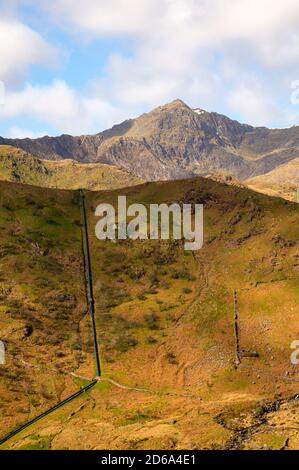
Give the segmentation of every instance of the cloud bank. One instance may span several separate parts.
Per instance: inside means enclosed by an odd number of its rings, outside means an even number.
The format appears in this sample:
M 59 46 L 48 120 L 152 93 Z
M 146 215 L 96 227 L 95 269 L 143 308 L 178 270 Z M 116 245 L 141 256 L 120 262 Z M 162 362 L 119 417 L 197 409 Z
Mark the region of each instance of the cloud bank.
M 10 38 L 8 50 L 2 45 L 4 59 L 0 65 L 0 77 L 9 83 L 5 106 L 0 109 L 0 117 L 5 118 L 32 116 L 63 132 L 75 133 L 96 132 L 115 122 L 179 97 L 192 106 L 223 112 L 254 125 L 285 126 L 295 124 L 299 114 L 291 106 L 289 99 L 291 82 L 299 77 L 298 63 L 299 51 L 299 11 L 297 1 L 292 0 L 149 0 L 53 0 L 39 2 L 38 14 L 47 18 L 48 23 L 68 36 L 75 43 L 81 42 L 101 44 L 101 40 L 116 39 L 130 42 L 130 51 L 111 51 L 98 77 L 79 89 L 70 86 L 63 76 L 50 81 L 46 84 L 30 83 L 30 72 L 21 87 L 13 89 L 15 77 L 21 78 L 32 64 L 51 66 L 59 53 L 56 45 L 50 44 L 41 34 L 15 18 L 0 22 L 0 45 Z M 63 53 L 64 44 L 60 43 L 60 48 Z

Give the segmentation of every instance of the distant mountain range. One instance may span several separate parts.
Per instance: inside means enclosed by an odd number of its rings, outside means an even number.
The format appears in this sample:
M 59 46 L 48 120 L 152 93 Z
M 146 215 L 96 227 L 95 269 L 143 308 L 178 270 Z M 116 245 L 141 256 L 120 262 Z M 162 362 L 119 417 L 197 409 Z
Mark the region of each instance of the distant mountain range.
M 102 372 L 102 380 L 86 394 L 34 424 L 5 444 L 1 449 L 143 449 L 179 450 L 184 449 L 264 449 L 280 449 L 289 435 L 288 449 L 298 449 L 298 368 L 290 363 L 290 344 L 298 335 L 299 239 L 298 235 L 299 206 L 242 188 L 227 185 L 200 177 L 179 181 L 154 182 L 117 191 L 86 192 L 86 201 L 94 288 L 95 312 Z M 0 255 L 1 259 L 0 316 L 1 340 L 7 344 L 7 365 L 0 367 L 0 397 L 5 406 L 0 406 L 0 438 L 77 390 L 94 376 L 93 350 L 86 301 L 78 193 L 0 181 Z M 96 238 L 94 228 L 97 221 L 94 210 L 100 202 L 115 205 L 119 194 L 127 195 L 131 203 L 204 203 L 204 247 L 192 255 L 184 249 L 179 240 L 120 240 L 114 243 Z M 233 289 L 237 290 L 239 314 L 240 364 L 235 366 L 234 308 Z
M 291 161 L 299 156 L 299 126 L 283 129 L 270 129 L 263 127 L 255 127 L 237 122 L 219 114 L 198 109 L 192 109 L 180 100 L 176 100 L 134 119 L 128 120 L 96 135 L 84 135 L 75 137 L 68 135 L 62 135 L 58 137 L 44 137 L 36 139 L 12 139 L 0 138 L 0 144 L 6 144 L 17 147 L 42 159 L 53 160 L 71 159 L 85 163 L 103 163 L 115 165 L 147 181 L 173 179 L 224 172 L 232 175 L 240 180 L 244 180 L 268 173 L 280 166 Z

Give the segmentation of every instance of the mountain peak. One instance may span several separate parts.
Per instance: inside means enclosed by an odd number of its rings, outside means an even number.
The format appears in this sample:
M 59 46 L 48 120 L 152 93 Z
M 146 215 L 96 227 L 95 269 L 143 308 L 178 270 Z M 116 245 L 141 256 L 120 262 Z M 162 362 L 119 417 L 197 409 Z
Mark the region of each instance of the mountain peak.
M 190 108 L 180 99 L 176 99 L 172 101 L 164 106 L 161 107 L 163 108 L 173 109 L 182 108 Z

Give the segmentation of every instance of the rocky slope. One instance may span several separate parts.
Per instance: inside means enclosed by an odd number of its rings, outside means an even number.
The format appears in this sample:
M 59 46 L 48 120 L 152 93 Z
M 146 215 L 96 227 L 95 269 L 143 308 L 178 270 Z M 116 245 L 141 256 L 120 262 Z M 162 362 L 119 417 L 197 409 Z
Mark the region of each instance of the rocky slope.
M 137 118 L 125 122 L 99 134 L 75 137 L 64 135 L 57 137 L 45 137 L 37 139 L 0 139 L 0 143 L 19 147 L 30 153 L 46 159 L 72 159 L 82 162 L 99 162 L 113 164 L 125 169 L 146 180 L 155 180 L 172 179 L 223 171 L 227 171 L 241 180 L 266 173 L 280 165 L 297 157 L 299 150 L 299 126 L 286 129 L 277 129 L 257 128 L 234 121 L 220 114 L 190 108 L 179 99 L 169 104 L 157 108 Z

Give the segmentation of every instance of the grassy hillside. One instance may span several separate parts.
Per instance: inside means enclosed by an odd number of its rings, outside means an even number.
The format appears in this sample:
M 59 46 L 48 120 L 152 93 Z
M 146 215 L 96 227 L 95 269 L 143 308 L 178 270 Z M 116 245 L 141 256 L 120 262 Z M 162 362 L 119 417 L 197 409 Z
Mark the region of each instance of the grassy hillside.
M 298 415 L 298 401 L 288 400 L 298 392 L 299 368 L 290 364 L 291 342 L 299 338 L 298 319 L 299 275 L 298 231 L 299 205 L 198 177 L 192 180 L 146 184 L 119 191 L 89 192 L 87 198 L 99 345 L 103 372 L 102 380 L 91 392 L 38 423 L 7 443 L 4 448 L 142 449 L 245 448 L 281 448 L 287 440 L 289 448 L 299 448 Z M 78 202 L 77 193 L 46 190 L 1 182 L 1 275 L 4 288 L 1 299 L 1 339 L 8 343 L 8 367 L 1 367 L 1 433 L 7 432 L 8 427 L 32 415 L 78 385 L 78 379 L 68 374 L 73 372 L 82 377 L 93 377 L 93 369 L 82 270 Z M 154 203 L 175 201 L 205 203 L 205 246 L 194 254 L 185 251 L 178 241 L 140 241 L 100 242 L 94 235 L 95 222 L 94 210 L 99 202 L 114 202 L 120 193 L 128 195 L 128 202 Z M 233 289 L 237 289 L 241 356 L 241 364 L 236 367 L 233 319 Z M 32 335 L 23 339 L 26 322 L 33 325 Z M 27 366 L 23 361 L 42 365 L 42 370 Z
M 0 394 L 1 434 L 31 416 L 37 414 L 78 388 L 77 381 L 69 374 L 78 368 L 83 359 L 86 350 L 86 364 L 93 364 L 89 360 L 90 340 L 88 327 L 85 338 L 86 306 L 81 248 L 80 214 L 76 193 L 34 188 L 21 185 L 0 182 L 0 231 L 1 235 L 0 252 L 1 262 L 0 275 L 1 279 L 0 296 L 0 323 L 1 339 L 6 345 L 6 365 L 0 368 Z
M 293 201 L 297 201 L 297 190 L 299 187 L 299 158 L 295 158 L 295 159 L 283 165 L 281 165 L 270 172 L 263 175 L 258 176 L 247 181 L 248 186 L 254 190 L 262 192 L 267 194 L 281 197 Z
M 42 160 L 29 154 L 22 150 L 8 145 L 0 145 L 0 180 L 5 181 L 18 182 L 43 187 L 62 189 L 71 189 L 86 188 L 92 190 L 100 190 L 130 186 L 141 183 L 141 179 L 111 165 L 101 164 L 81 164 L 72 160 L 54 161 Z

